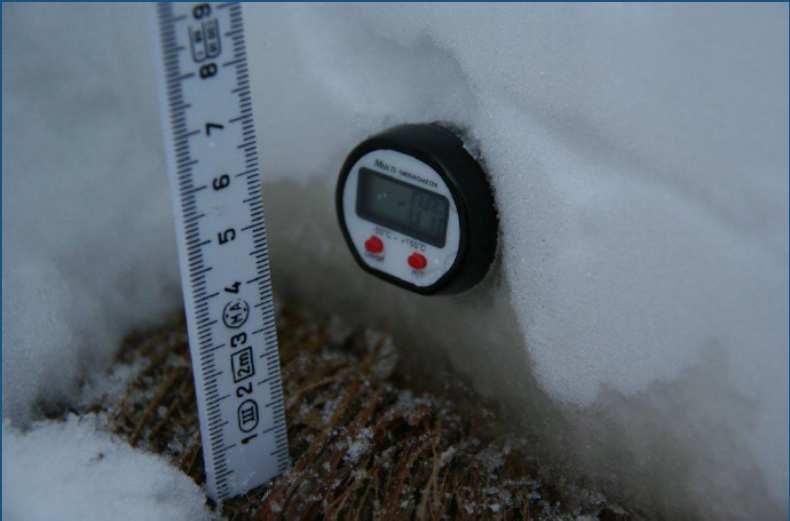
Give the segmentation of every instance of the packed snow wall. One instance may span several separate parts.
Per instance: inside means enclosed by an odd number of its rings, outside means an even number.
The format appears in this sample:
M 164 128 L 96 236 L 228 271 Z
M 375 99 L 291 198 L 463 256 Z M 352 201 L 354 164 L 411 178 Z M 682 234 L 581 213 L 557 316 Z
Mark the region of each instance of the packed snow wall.
M 266 173 L 272 181 L 265 195 L 273 246 L 275 281 L 284 293 L 387 325 L 424 359 L 441 353 L 481 391 L 506 403 L 515 428 L 536 435 L 550 460 L 570 459 L 570 467 L 649 503 L 672 519 L 681 508 L 709 519 L 777 519 L 785 517 L 787 481 L 787 124 L 787 12 L 785 7 L 417 6 L 374 6 L 249 9 L 248 37 Z M 496 192 L 501 222 L 501 251 L 489 279 L 467 294 L 454 297 L 413 295 L 362 273 L 342 241 L 334 213 L 333 186 L 345 155 L 361 140 L 396 123 L 448 120 L 464 128 L 470 145 L 481 153 Z
M 787 514 L 788 60 L 787 6 L 462 6 L 248 6 L 246 24 L 276 286 L 284 296 L 389 328 L 424 366 L 447 360 L 480 391 L 503 404 L 515 430 L 532 436 L 542 457 L 575 476 L 586 476 L 670 518 L 779 519 Z M 157 322 L 166 310 L 178 308 L 178 275 L 159 127 L 147 6 L 4 6 L 3 165 L 4 247 L 4 411 L 13 424 L 27 425 L 40 402 L 69 402 L 84 375 L 110 362 L 113 347 L 127 330 Z M 420 297 L 388 285 L 357 269 L 339 233 L 333 207 L 334 180 L 347 152 L 366 136 L 400 122 L 455 121 L 482 156 L 495 189 L 501 220 L 500 253 L 489 277 L 470 293 L 452 297 Z

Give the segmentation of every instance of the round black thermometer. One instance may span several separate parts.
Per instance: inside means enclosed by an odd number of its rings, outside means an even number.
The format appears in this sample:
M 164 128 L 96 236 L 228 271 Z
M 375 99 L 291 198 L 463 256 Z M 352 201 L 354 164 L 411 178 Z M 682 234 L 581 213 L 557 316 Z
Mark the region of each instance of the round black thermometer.
M 482 168 L 469 153 L 455 133 L 438 124 L 409 124 L 391 128 L 364 141 L 351 152 L 340 171 L 336 194 L 336 205 L 342 231 L 354 258 L 363 269 L 387 281 L 421 294 L 456 293 L 469 289 L 485 276 L 494 258 L 497 241 L 497 216 L 492 192 Z

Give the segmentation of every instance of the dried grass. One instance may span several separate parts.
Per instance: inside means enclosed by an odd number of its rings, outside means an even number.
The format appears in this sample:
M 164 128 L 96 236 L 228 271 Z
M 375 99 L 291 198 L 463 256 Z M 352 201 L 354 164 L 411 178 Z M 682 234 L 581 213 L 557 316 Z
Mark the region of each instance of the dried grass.
M 563 495 L 543 487 L 530 473 L 528 453 L 519 441 L 494 435 L 495 416 L 483 406 L 465 407 L 462 415 L 452 401 L 428 395 L 416 396 L 396 385 L 390 376 L 395 352 L 386 337 L 361 331 L 337 334 L 328 321 L 314 321 L 298 313 L 285 311 L 277 317 L 292 468 L 287 474 L 223 505 L 222 515 L 229 520 L 330 519 L 362 520 L 519 519 L 575 519 L 584 515 L 612 520 L 634 519 L 618 507 L 609 505 L 602 496 L 585 492 L 586 496 L 574 501 L 573 511 L 563 510 Z M 127 338 L 117 363 L 145 362 L 145 369 L 129 384 L 120 403 L 93 406 L 90 410 L 103 410 L 110 415 L 113 430 L 132 444 L 163 455 L 200 484 L 205 480 L 186 333 L 183 322 L 166 329 Z

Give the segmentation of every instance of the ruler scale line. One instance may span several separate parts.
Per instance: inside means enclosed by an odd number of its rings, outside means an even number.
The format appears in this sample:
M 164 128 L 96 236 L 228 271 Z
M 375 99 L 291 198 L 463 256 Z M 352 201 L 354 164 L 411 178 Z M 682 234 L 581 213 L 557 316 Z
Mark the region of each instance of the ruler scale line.
M 161 61 L 159 74 L 162 97 L 162 121 L 175 214 L 184 296 L 206 470 L 207 495 L 219 502 L 244 492 L 286 470 L 290 467 L 271 285 L 256 136 L 241 5 L 232 3 L 157 4 L 158 38 Z M 237 380 L 250 355 L 266 357 L 257 380 Z M 248 395 L 237 384 L 247 381 L 258 383 Z M 249 437 L 249 432 L 273 431 L 274 437 Z M 235 180 L 247 178 L 241 189 L 233 190 Z M 248 282 L 234 287 L 233 280 Z M 260 414 L 265 407 L 271 414 Z

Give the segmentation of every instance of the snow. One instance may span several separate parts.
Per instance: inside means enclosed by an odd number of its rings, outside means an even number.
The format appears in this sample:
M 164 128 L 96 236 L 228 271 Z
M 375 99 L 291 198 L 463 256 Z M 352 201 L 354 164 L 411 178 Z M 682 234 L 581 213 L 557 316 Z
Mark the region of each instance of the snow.
M 109 365 L 121 337 L 132 329 L 146 327 L 178 309 L 180 296 L 173 227 L 164 175 L 160 127 L 148 34 L 138 32 L 147 23 L 146 10 L 129 6 L 76 6 L 54 5 L 43 9 L 27 6 L 4 6 L 3 115 L 3 289 L 3 391 L 5 416 L 24 426 L 34 417 L 33 404 L 66 402 L 74 397 L 81 378 Z M 118 23 L 128 17 L 136 23 Z
M 629 487 L 649 490 L 654 481 L 692 490 L 691 508 L 721 508 L 732 517 L 777 518 L 787 511 L 788 381 L 788 131 L 787 6 L 462 5 L 248 6 L 246 23 L 276 283 L 294 295 L 391 326 L 427 356 L 436 345 L 482 390 L 531 415 L 558 411 L 578 438 L 568 441 L 578 462 L 600 467 L 601 455 L 617 455 L 605 475 L 621 472 Z M 80 382 L 109 363 L 123 333 L 158 321 L 181 303 L 152 65 L 147 6 L 53 5 L 44 8 L 4 5 L 3 205 L 4 209 L 3 380 L 5 418 L 22 427 L 38 417 L 40 405 L 76 401 Z M 369 134 L 400 122 L 450 120 L 466 128 L 468 142 L 481 153 L 495 189 L 502 221 L 500 258 L 489 281 L 470 295 L 448 299 L 416 299 L 359 274 L 342 243 L 334 219 L 331 192 L 337 171 L 348 150 Z M 556 422 L 528 421 L 554 437 Z M 14 434 L 18 443 L 48 427 L 39 426 L 26 435 Z
M 348 445 L 347 451 L 344 457 L 345 460 L 356 463 L 369 449 L 373 434 L 372 430 L 364 427 Z
M 249 43 L 267 176 L 287 179 L 283 189 L 272 183 L 268 213 L 276 252 L 275 276 L 305 300 L 318 299 L 409 330 L 427 346 L 444 344 L 449 357 L 481 387 L 532 412 L 530 402 L 547 394 L 577 427 L 581 457 L 601 464 L 592 454 L 619 454 L 618 465 L 640 467 L 644 479 L 678 483 L 677 468 L 691 467 L 685 488 L 698 491 L 696 501 L 734 516 L 773 517 L 787 508 L 788 132 L 787 6 L 512 6 L 364 6 L 248 8 Z M 362 282 L 343 248 L 324 244 L 333 236 L 331 203 L 324 204 L 344 155 L 365 136 L 399 122 L 450 120 L 467 129 L 467 141 L 481 152 L 495 189 L 502 222 L 501 270 L 488 288 L 468 297 L 428 303 L 392 293 L 372 281 Z M 306 276 L 317 245 L 336 277 L 331 283 Z M 760 468 L 745 494 L 725 476 L 747 472 Z M 520 363 L 507 344 L 514 317 L 524 351 Z M 675 445 L 659 467 L 652 457 L 668 444 Z M 753 499 L 736 505 L 731 498 L 743 493 Z M 779 511 L 766 506 L 765 486 Z M 342 288 L 343 294 L 333 300 L 331 288 Z M 480 322 L 488 324 L 489 334 L 478 332 Z M 300 197 L 301 205 L 278 204 Z
M 81 408 L 86 408 L 98 405 L 104 406 L 108 409 L 122 401 L 124 392 L 133 379 L 137 378 L 146 367 L 144 359 L 139 359 L 131 363 L 120 364 L 112 366 L 109 371 L 91 375 L 83 384 L 80 390 L 80 395 L 77 405 Z
M 722 338 L 731 346 L 753 345 L 771 355 L 755 372 L 785 368 L 775 357 L 784 351 L 787 236 L 786 66 L 782 44 L 787 22 L 771 10 L 704 8 L 650 9 L 530 8 L 370 7 L 317 9 L 288 7 L 278 11 L 250 9 L 250 26 L 267 28 L 250 35 L 252 49 L 275 49 L 255 56 L 278 75 L 258 82 L 260 112 L 277 132 L 263 132 L 269 176 L 333 176 L 326 166 L 327 158 L 340 158 L 355 139 L 378 127 L 403 121 L 448 120 L 461 122 L 481 149 L 498 195 L 505 239 L 503 255 L 514 303 L 542 382 L 558 397 L 587 405 L 594 400 L 603 383 L 629 393 L 644 389 L 647 383 L 668 378 L 697 361 L 706 338 Z M 717 20 L 706 33 L 703 27 L 711 15 Z
M 133 449 L 124 442 L 114 440 L 100 429 L 101 420 L 93 414 L 79 418 L 72 415 L 63 422 L 38 422 L 30 433 L 23 433 L 6 423 L 3 430 L 3 496 L 2 513 L 4 518 L 31 521 L 71 520 L 100 521 L 119 519 L 154 521 L 159 520 L 208 520 L 214 518 L 204 506 L 205 498 L 201 489 L 188 477 L 157 456 Z

